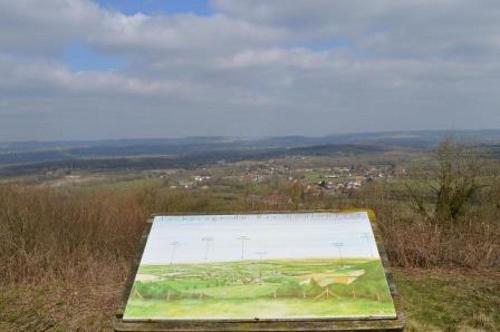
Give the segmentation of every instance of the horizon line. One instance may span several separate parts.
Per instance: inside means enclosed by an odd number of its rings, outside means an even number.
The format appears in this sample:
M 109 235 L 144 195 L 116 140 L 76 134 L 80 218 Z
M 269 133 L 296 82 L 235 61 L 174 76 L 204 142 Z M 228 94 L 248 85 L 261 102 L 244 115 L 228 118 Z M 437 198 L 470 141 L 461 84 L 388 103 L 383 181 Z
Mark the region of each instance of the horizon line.
M 337 133 L 333 133 L 321 135 L 309 135 L 299 134 L 277 135 L 240 136 L 228 135 L 196 135 L 174 136 L 152 136 L 150 137 L 144 136 L 113 138 L 63 139 L 25 139 L 1 140 L 0 144 L 33 143 L 79 143 L 102 142 L 136 141 L 159 140 L 174 140 L 197 139 L 207 139 L 222 138 L 229 139 L 252 140 L 260 140 L 276 138 L 321 138 L 334 136 L 355 135 L 393 134 L 402 133 L 445 133 L 450 134 L 454 133 L 493 132 L 500 132 L 500 128 L 492 128 L 472 129 L 462 128 L 460 129 L 419 129 L 397 130 L 363 131 L 357 131 Z

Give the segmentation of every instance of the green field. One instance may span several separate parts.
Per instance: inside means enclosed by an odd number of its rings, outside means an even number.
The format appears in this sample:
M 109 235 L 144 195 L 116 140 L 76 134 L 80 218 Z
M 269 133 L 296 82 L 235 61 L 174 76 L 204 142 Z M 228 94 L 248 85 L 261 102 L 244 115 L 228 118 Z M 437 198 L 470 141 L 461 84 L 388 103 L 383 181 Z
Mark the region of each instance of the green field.
M 125 319 L 149 318 L 153 319 L 212 318 L 284 318 L 394 316 L 395 311 L 380 260 L 360 259 L 308 259 L 306 260 L 272 260 L 193 264 L 151 265 L 141 265 L 137 274 L 125 312 Z

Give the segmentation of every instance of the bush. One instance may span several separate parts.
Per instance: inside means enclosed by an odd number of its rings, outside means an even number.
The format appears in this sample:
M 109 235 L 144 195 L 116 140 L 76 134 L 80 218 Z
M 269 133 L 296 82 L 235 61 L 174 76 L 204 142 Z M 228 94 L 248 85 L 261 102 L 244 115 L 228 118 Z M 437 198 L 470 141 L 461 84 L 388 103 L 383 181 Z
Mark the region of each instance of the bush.
M 438 147 L 435 153 L 434 161 L 437 165 L 428 180 L 429 190 L 431 193 L 431 199 L 426 201 L 427 197 L 417 194 L 417 189 L 407 186 L 412 205 L 415 211 L 431 222 L 450 225 L 455 224 L 465 215 L 474 197 L 478 192 L 480 188 L 478 181 L 480 173 L 480 164 L 475 157 L 473 150 L 468 150 L 463 146 L 458 144 L 451 140 L 445 140 Z
M 138 296 L 143 298 L 150 299 L 155 299 L 164 300 L 167 296 L 171 299 L 178 298 L 194 297 L 195 296 L 188 293 L 184 294 L 172 287 L 169 283 L 164 281 L 143 282 L 137 281 L 139 282 L 135 282 L 131 293 L 137 292 Z
M 146 212 L 138 204 L 134 193 L 101 191 L 89 192 L 83 191 L 62 191 L 10 185 L 0 187 L 0 233 L 2 237 L 0 248 L 2 259 L 0 266 L 0 282 L 19 281 L 31 281 L 35 282 L 46 279 L 62 280 L 67 279 L 79 280 L 84 277 L 94 281 L 103 273 L 117 273 L 122 276 L 126 271 L 130 260 L 135 254 L 135 246 L 143 228 Z
M 277 288 L 276 293 L 278 297 L 298 297 L 303 295 L 303 290 L 300 285 L 299 283 L 294 280 L 286 280 Z

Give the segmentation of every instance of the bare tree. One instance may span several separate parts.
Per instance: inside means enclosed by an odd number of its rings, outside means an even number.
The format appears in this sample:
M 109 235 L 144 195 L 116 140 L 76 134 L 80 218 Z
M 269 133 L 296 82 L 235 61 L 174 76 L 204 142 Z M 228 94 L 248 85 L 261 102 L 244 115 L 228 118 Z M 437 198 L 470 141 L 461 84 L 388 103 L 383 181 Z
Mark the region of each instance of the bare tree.
M 172 247 L 171 250 L 170 264 L 173 264 L 175 253 L 176 251 L 176 247 L 179 246 L 180 243 L 177 241 L 173 241 L 168 244 Z
M 305 195 L 304 187 L 301 183 L 301 182 L 296 179 L 293 182 L 289 189 L 289 197 L 291 201 L 295 206 L 295 208 L 298 208 L 300 203 L 304 201 Z
M 208 256 L 209 252 L 210 243 L 214 241 L 215 240 L 211 237 L 204 237 L 203 236 L 202 241 L 205 242 L 205 253 L 204 260 L 206 261 L 208 260 Z
M 259 280 L 262 281 L 262 261 L 263 257 L 268 253 L 265 251 L 259 251 L 254 253 L 259 256 Z
M 241 259 L 243 260 L 244 258 L 245 242 L 249 240 L 250 240 L 250 238 L 246 236 L 239 236 L 238 239 L 239 240 L 241 241 Z
M 414 186 L 407 185 L 407 190 L 410 196 L 410 200 L 415 211 L 427 219 L 433 222 L 454 224 L 461 216 L 464 215 L 474 196 L 480 187 L 477 180 L 480 174 L 480 163 L 471 149 L 467 149 L 464 145 L 459 144 L 448 138 L 442 142 L 435 151 L 434 160 L 436 164 L 435 171 L 430 174 L 430 180 L 428 184 L 428 189 L 431 193 L 430 197 L 419 193 L 419 190 Z
M 343 266 L 342 253 L 342 249 L 344 245 L 344 243 L 340 242 L 336 242 L 332 243 L 332 245 L 337 248 L 338 252 L 339 262 L 340 260 L 340 265 Z

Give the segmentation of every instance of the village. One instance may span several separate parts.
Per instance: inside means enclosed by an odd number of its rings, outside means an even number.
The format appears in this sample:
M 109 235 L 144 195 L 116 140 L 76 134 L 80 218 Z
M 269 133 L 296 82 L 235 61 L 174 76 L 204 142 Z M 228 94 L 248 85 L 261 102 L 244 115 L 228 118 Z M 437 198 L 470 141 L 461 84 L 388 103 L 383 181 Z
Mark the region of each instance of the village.
M 337 195 L 346 194 L 358 190 L 367 183 L 379 181 L 391 181 L 396 171 L 400 174 L 405 172 L 404 168 L 396 169 L 392 164 L 362 165 L 348 165 L 334 166 L 314 165 L 314 159 L 310 157 L 300 157 L 302 162 L 309 161 L 308 165 L 293 162 L 297 157 L 264 161 L 247 161 L 230 164 L 219 164 L 214 166 L 192 169 L 160 170 L 148 171 L 148 176 L 159 177 L 172 190 L 205 190 L 226 185 L 245 184 L 243 185 L 260 184 L 275 182 L 285 182 L 301 186 L 306 195 Z

